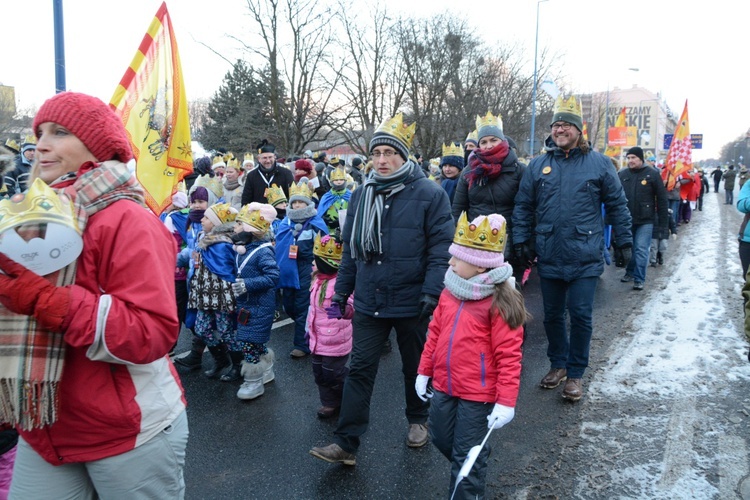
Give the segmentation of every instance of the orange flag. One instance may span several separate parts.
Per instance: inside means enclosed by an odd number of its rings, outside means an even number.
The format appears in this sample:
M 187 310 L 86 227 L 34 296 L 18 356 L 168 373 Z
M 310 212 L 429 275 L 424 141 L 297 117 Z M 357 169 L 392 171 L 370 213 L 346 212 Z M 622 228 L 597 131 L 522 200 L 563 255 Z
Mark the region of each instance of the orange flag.
M 689 127 L 688 110 L 688 103 L 686 99 L 685 106 L 673 136 L 662 173 L 662 178 L 667 184 L 667 190 L 673 189 L 678 176 L 692 168 L 692 147 Z
M 582 133 L 584 141 L 588 141 L 588 131 L 587 122 L 583 122 L 583 129 Z
M 171 204 L 171 197 L 180 181 L 192 171 L 192 151 L 187 102 L 177 45 L 166 3 L 162 3 L 139 47 L 134 58 L 114 93 L 110 105 L 121 118 L 125 126 L 136 160 L 136 177 L 144 189 L 147 206 L 158 215 Z
M 609 143 L 605 151 L 605 155 L 612 157 L 616 157 L 620 155 L 621 146 L 627 145 L 627 130 L 626 107 L 623 106 L 614 126 L 609 128 L 608 135 L 608 141 Z

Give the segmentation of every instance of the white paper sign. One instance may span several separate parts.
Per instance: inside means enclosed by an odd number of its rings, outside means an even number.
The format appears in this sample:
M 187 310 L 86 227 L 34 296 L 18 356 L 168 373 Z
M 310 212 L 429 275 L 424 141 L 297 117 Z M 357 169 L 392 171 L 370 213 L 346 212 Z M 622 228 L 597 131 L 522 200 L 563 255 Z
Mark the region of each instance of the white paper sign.
M 28 223 L 8 229 L 0 235 L 0 251 L 16 262 L 26 267 L 40 276 L 44 276 L 65 267 L 75 261 L 82 251 L 83 245 L 81 236 L 71 227 L 55 223 Z

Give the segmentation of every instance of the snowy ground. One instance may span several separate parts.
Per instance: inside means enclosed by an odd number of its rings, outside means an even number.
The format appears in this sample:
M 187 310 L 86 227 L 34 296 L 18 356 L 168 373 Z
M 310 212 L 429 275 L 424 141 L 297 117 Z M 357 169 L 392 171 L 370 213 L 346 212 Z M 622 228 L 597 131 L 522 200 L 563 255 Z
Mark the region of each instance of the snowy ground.
M 612 343 L 606 356 L 607 362 L 598 368 L 591 378 L 581 413 L 579 443 L 566 459 L 588 464 L 588 473 L 578 474 L 573 493 L 574 498 L 747 498 L 741 491 L 750 489 L 743 481 L 750 472 L 748 461 L 748 431 L 750 423 L 750 364 L 747 359 L 748 344 L 743 333 L 740 268 L 737 252 L 736 233 L 742 218 L 734 207 L 723 205 L 724 194 L 707 193 L 703 212 L 697 212 L 690 227 L 681 226 L 679 240 L 672 241 L 666 264 L 673 266 L 670 273 L 649 272 L 643 305 L 631 315 L 618 339 Z

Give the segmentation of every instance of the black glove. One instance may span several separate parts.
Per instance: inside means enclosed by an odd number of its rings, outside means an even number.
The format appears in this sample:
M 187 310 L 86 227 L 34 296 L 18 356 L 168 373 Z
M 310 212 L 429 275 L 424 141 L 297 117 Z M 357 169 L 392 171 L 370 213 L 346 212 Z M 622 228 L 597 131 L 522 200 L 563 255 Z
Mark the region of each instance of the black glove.
M 521 243 L 514 245 L 514 256 L 516 260 L 520 263 L 530 265 L 536 258 L 535 250 L 528 241 L 527 242 Z
M 418 319 L 420 323 L 426 320 L 429 320 L 433 312 L 438 304 L 438 298 L 432 295 L 423 293 L 419 301 L 419 307 L 420 311 Z
M 626 268 L 632 257 L 632 245 L 628 245 L 626 246 L 620 247 L 622 254 L 623 260 Z
M 345 313 L 348 299 L 348 295 L 343 295 L 338 293 L 334 293 L 334 294 L 331 298 L 331 304 L 337 306 L 340 310 L 342 318 Z

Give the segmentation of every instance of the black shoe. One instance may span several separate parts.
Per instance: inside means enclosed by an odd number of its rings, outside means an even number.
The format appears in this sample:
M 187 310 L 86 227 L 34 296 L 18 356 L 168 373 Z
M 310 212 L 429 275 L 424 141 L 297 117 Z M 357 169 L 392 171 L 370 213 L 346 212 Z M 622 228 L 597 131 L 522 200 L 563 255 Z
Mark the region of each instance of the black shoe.
M 627 274 L 623 276 L 620 281 L 623 282 L 630 282 L 634 280 L 633 276 Z
M 657 262 L 659 265 L 663 265 L 663 257 L 661 253 L 658 253 L 657 256 Z
M 202 359 L 203 351 L 191 350 L 187 355 L 183 357 L 179 357 L 174 359 L 174 364 L 190 371 L 196 370 L 201 368 L 202 364 Z
M 231 368 L 224 374 L 220 378 L 221 381 L 226 382 L 233 382 L 241 379 L 242 377 L 241 370 L 242 362 L 244 358 L 243 353 L 238 351 L 230 351 L 229 354 L 232 364 Z
M 203 371 L 204 375 L 209 378 L 218 378 L 221 374 L 231 363 L 227 352 L 227 348 L 225 344 L 220 344 L 213 347 L 208 347 L 214 359 L 214 364 L 213 368 Z

